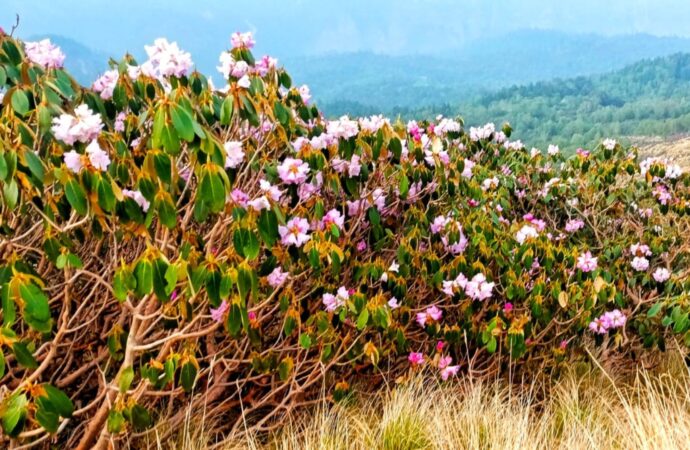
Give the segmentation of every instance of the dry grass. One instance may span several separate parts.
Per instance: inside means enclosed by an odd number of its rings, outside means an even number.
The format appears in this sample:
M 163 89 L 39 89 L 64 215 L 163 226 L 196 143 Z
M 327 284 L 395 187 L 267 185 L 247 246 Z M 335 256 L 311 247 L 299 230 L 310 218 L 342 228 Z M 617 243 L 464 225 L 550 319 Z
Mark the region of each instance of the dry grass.
M 640 371 L 626 379 L 615 379 L 600 368 L 591 369 L 579 374 L 571 373 L 550 387 L 546 398 L 532 386 L 521 388 L 509 387 L 505 383 L 469 380 L 443 385 L 417 379 L 377 396 L 375 400 L 354 399 L 349 405 L 324 405 L 300 420 L 294 420 L 270 437 L 243 436 L 212 446 L 223 450 L 250 449 L 262 450 L 267 449 L 378 449 L 385 450 L 474 448 L 481 449 L 665 449 L 687 448 L 690 434 L 690 378 L 682 358 L 674 357 L 663 370 Z M 201 426 L 189 426 L 178 442 L 156 445 L 160 449 L 196 450 L 209 447 L 208 435 Z

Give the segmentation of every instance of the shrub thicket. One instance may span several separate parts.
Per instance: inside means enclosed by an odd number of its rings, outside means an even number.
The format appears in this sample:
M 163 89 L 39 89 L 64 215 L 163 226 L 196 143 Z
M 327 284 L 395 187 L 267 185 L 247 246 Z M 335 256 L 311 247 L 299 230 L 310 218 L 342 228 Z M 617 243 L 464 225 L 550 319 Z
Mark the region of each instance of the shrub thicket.
M 289 75 L 270 58 L 254 59 L 250 34 L 233 35 L 233 48 L 221 56 L 221 69 L 229 85 L 217 91 L 203 75 L 192 71 L 189 55 L 162 39 L 146 49 L 150 59 L 140 66 L 128 55 L 88 89 L 80 86 L 61 68 L 63 55 L 48 42 L 22 43 L 3 33 L 0 42 L 0 188 L 0 281 L 2 300 L 0 338 L 0 417 L 4 436 L 35 443 L 55 435 L 70 447 L 102 446 L 126 433 L 146 433 L 155 419 L 165 416 L 172 430 L 184 420 L 184 404 L 221 418 L 218 432 L 271 427 L 294 408 L 317 398 L 323 385 L 335 401 L 346 395 L 352 383 L 375 385 L 426 365 L 445 380 L 467 369 L 485 373 L 511 363 L 521 370 L 549 373 L 578 356 L 584 343 L 592 343 L 628 358 L 638 357 L 643 349 L 660 349 L 672 333 L 690 342 L 687 288 L 689 234 L 688 176 L 667 161 L 636 161 L 636 152 L 611 141 L 565 159 L 554 146 L 543 152 L 510 141 L 509 126 L 500 131 L 490 125 L 465 131 L 461 120 L 440 118 L 433 123 L 392 123 L 381 117 L 326 121 L 309 101 L 309 89 L 293 87 Z

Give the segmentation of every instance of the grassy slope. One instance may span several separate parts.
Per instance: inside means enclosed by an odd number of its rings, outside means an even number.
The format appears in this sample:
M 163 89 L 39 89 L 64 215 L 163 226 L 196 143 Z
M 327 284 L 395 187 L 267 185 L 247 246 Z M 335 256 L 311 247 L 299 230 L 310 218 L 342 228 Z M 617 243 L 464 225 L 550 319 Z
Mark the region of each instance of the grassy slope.
M 682 358 L 672 355 L 660 369 L 623 374 L 609 371 L 596 364 L 566 375 L 552 385 L 542 386 L 514 384 L 512 388 L 499 381 L 464 380 L 440 385 L 419 378 L 370 399 L 355 398 L 350 405 L 322 406 L 305 417 L 295 419 L 268 439 L 246 436 L 219 443 L 212 433 L 212 424 L 204 424 L 200 414 L 191 418 L 188 426 L 178 434 L 177 438 L 167 442 L 150 442 L 149 445 L 162 449 L 201 450 L 213 442 L 222 450 L 249 449 L 370 449 L 393 450 L 469 448 L 514 449 L 588 449 L 592 448 L 671 449 L 686 447 L 690 428 L 690 377 Z

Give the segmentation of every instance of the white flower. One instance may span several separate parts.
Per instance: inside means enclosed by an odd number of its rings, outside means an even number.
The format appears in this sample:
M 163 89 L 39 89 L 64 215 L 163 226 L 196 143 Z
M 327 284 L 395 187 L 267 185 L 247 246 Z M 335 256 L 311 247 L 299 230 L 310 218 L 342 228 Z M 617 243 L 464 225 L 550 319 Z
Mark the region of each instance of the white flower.
M 533 227 L 528 225 L 524 225 L 516 234 L 516 240 L 522 245 L 527 239 L 532 238 L 538 238 L 538 231 Z
M 242 148 L 242 143 L 238 141 L 228 141 L 224 143 L 224 148 L 226 153 L 225 168 L 230 168 L 234 169 L 238 167 L 243 161 L 245 154 Z
M 100 171 L 106 171 L 111 161 L 110 160 L 108 153 L 101 148 L 96 140 L 94 140 L 86 147 L 86 152 L 89 158 L 91 165 L 95 168 Z
M 122 189 L 122 194 L 126 197 L 132 198 L 138 205 L 142 208 L 143 212 L 147 212 L 150 206 L 150 202 L 146 199 L 140 191 L 136 190 L 136 191 L 126 189 Z
M 664 282 L 670 278 L 670 272 L 668 269 L 659 267 L 655 270 L 652 276 L 653 276 L 654 280 L 660 283 Z
M 649 267 L 649 260 L 643 257 L 635 257 L 631 262 L 631 266 L 637 271 L 646 271 Z
M 609 150 L 613 150 L 615 147 L 617 143 L 617 141 L 612 139 L 605 139 L 602 144 L 605 149 Z
M 71 150 L 63 155 L 64 163 L 68 169 L 75 173 L 79 173 L 83 167 L 82 160 L 82 156 L 74 150 Z

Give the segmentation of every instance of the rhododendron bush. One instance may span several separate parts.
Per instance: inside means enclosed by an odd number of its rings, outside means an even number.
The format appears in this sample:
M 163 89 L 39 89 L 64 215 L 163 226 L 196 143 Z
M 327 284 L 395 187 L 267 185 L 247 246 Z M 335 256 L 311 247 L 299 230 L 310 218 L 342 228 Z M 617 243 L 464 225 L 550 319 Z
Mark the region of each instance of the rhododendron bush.
M 636 151 L 611 140 L 566 158 L 555 145 L 542 152 L 510 139 L 510 126 L 465 128 L 461 120 L 446 118 L 404 124 L 381 117 L 326 119 L 311 102 L 308 87 L 296 87 L 274 58 L 254 59 L 252 34 L 238 32 L 218 61 L 224 87 L 214 88 L 209 78 L 192 71 L 192 56 L 162 38 L 146 49 L 148 59 L 140 64 L 127 56 L 88 88 L 79 86 L 62 67 L 64 56 L 51 42 L 23 43 L 3 34 L 0 39 L 0 186 L 2 190 L 0 225 L 0 291 L 2 299 L 0 338 L 0 414 L 3 437 L 36 443 L 56 438 L 72 448 L 100 447 L 125 435 L 150 433 L 156 420 L 166 419 L 158 437 L 183 422 L 187 405 L 221 419 L 217 432 L 269 429 L 294 408 L 318 398 L 323 389 L 337 402 L 355 385 L 374 385 L 424 369 L 444 381 L 471 371 L 491 373 L 510 363 L 517 370 L 551 373 L 567 362 L 582 357 L 584 344 L 631 359 L 663 347 L 671 335 L 690 345 L 688 274 L 690 177 L 670 161 L 638 161 Z

